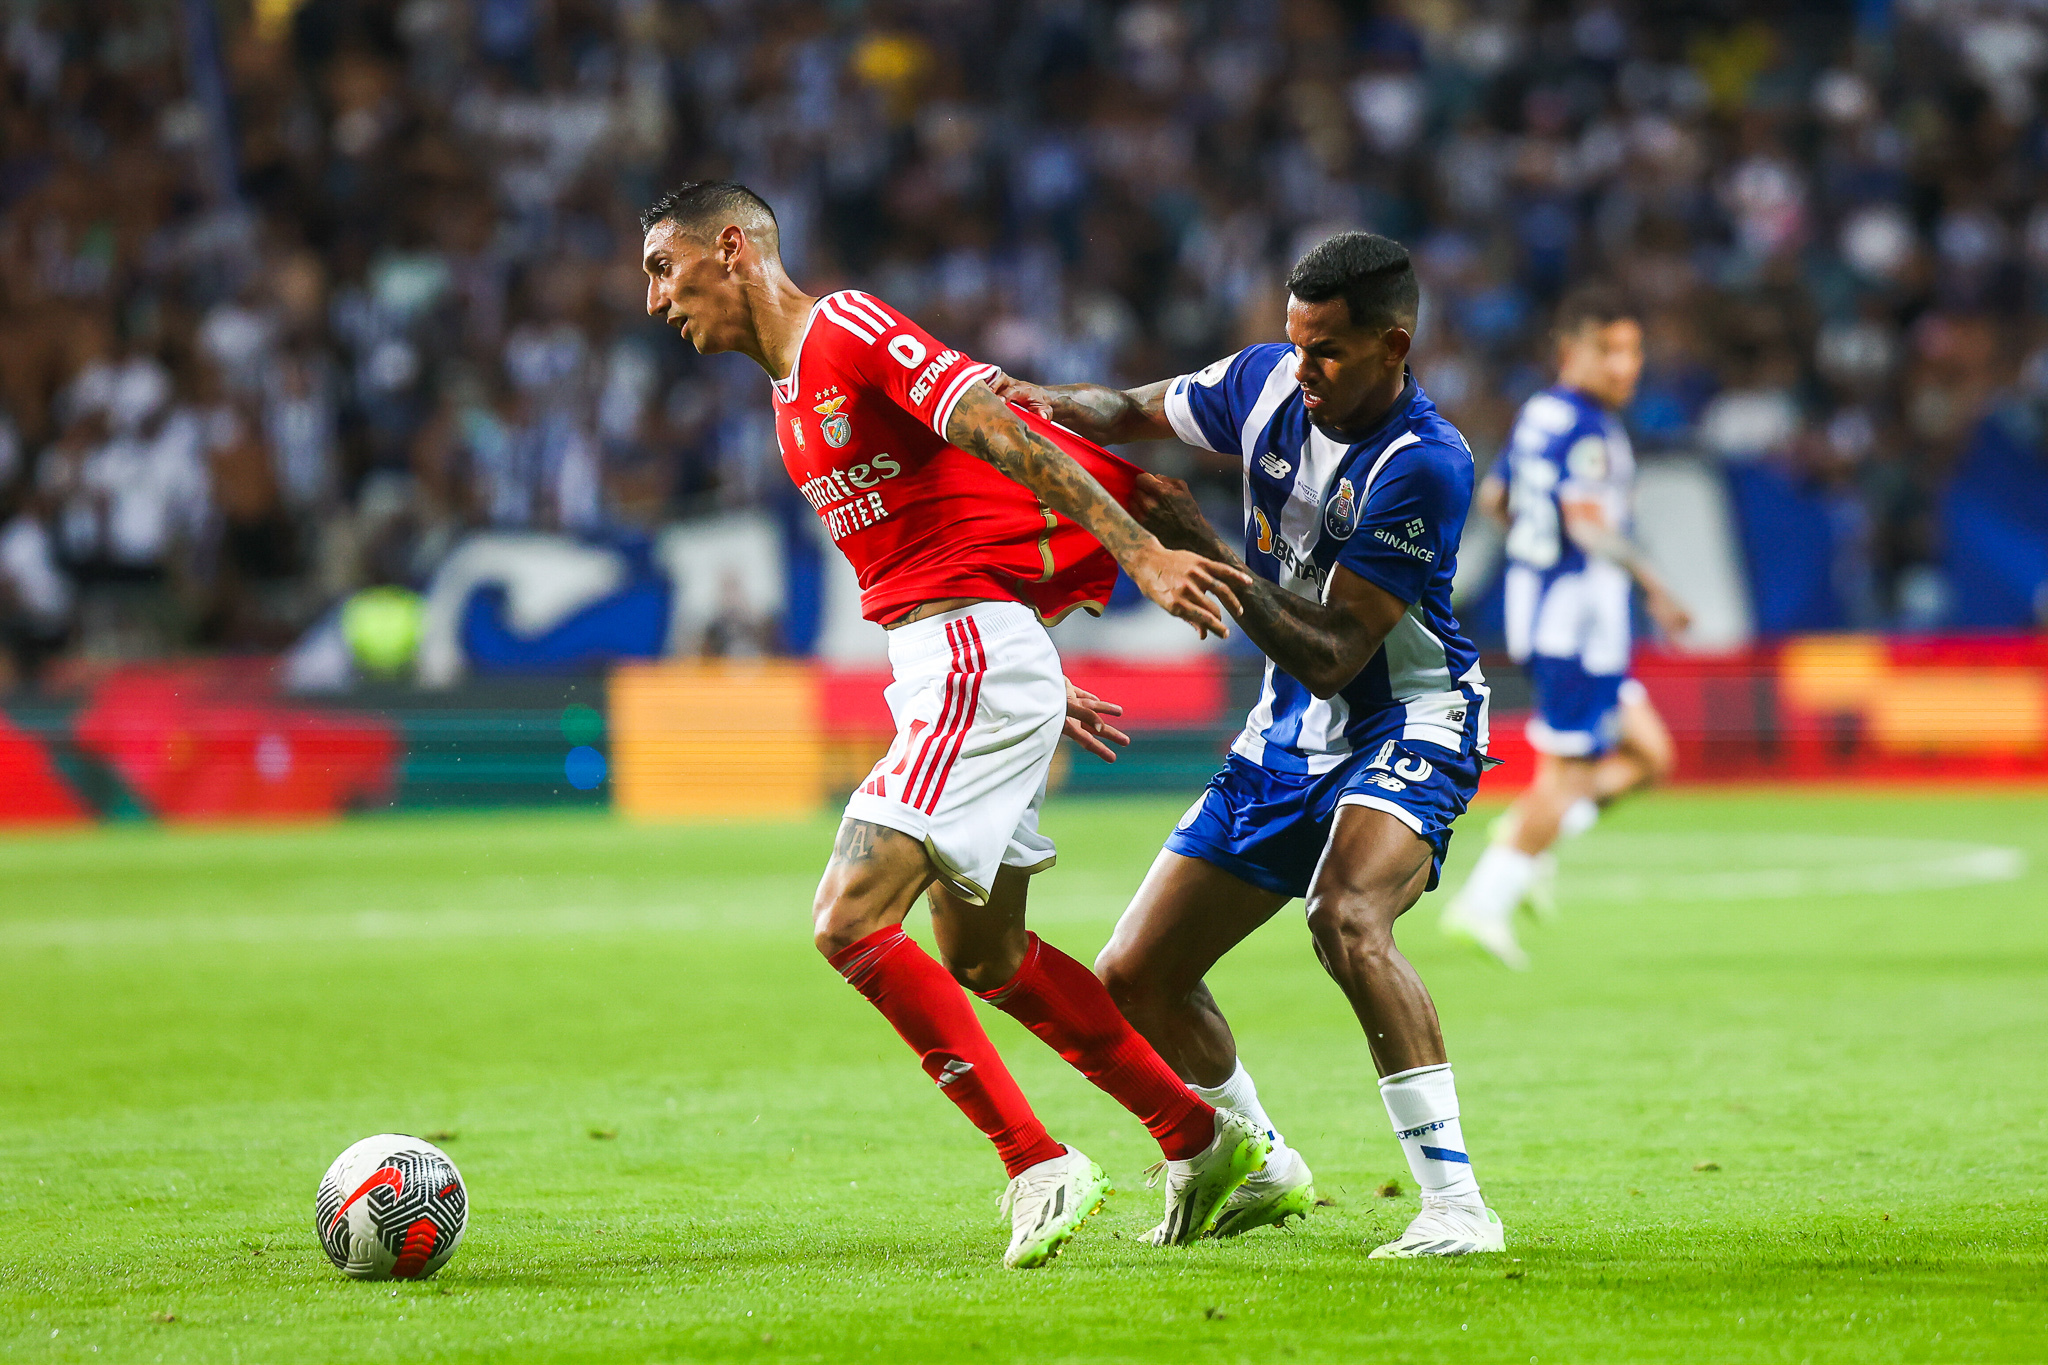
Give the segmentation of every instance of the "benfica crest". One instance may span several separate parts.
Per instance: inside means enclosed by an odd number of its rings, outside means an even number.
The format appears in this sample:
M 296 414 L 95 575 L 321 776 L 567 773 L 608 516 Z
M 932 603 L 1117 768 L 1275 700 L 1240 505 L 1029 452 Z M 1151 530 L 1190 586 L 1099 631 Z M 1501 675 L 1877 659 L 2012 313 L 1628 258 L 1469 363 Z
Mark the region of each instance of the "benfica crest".
M 1340 479 L 1334 492 L 1325 505 L 1324 513 L 1325 529 L 1329 535 L 1338 540 L 1348 539 L 1355 529 L 1357 521 L 1356 493 L 1353 484 L 1348 478 Z
M 849 418 L 838 410 L 847 402 L 847 396 L 841 395 L 815 405 L 814 410 L 822 417 L 821 432 L 828 445 L 836 449 L 846 446 L 851 439 L 852 432 Z

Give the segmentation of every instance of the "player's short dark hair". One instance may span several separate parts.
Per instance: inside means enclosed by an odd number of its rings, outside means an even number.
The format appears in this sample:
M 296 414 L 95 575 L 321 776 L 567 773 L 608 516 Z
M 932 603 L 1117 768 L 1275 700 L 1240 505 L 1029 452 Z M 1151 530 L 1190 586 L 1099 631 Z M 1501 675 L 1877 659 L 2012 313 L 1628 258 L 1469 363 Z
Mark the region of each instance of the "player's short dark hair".
M 1573 335 L 1588 326 L 1603 327 L 1618 321 L 1639 319 L 1639 310 L 1626 292 L 1610 282 L 1598 281 L 1578 286 L 1569 291 L 1559 303 L 1554 320 L 1554 334 L 1560 338 Z
M 1352 325 L 1359 327 L 1385 328 L 1396 325 L 1414 326 L 1420 291 L 1407 248 L 1388 238 L 1360 230 L 1335 234 L 1309 250 L 1297 261 L 1286 281 L 1290 294 L 1306 303 L 1319 303 L 1343 297 Z
M 728 222 L 758 216 L 765 217 L 772 234 L 778 228 L 773 208 L 758 195 L 743 185 L 732 181 L 688 181 L 664 193 L 639 216 L 643 235 L 661 221 L 673 221 L 686 232 L 698 235 L 719 230 Z

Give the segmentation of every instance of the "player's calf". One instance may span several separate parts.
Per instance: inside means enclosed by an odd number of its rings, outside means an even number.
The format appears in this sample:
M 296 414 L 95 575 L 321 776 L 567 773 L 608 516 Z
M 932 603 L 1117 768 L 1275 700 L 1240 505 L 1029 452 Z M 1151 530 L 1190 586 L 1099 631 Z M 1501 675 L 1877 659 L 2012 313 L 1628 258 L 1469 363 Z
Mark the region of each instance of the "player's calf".
M 1180 1080 L 1150 1044 L 1121 1016 L 1103 985 L 1086 966 L 1029 933 L 1023 958 L 1014 975 L 995 989 L 978 992 L 983 998 L 1012 1016 L 1141 1121 L 1169 1159 L 1191 1159 L 1211 1144 L 1217 1113 Z

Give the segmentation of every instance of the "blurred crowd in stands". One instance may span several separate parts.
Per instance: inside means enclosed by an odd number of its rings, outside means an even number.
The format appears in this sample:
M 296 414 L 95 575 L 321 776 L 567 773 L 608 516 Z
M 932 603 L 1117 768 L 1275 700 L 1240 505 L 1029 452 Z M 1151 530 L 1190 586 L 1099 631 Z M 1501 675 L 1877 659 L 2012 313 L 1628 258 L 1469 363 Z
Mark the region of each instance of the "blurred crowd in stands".
M 791 271 L 813 293 L 859 282 L 982 357 L 1041 380 L 1164 378 L 1281 332 L 1285 266 L 1322 233 L 1365 225 L 1411 244 L 1426 284 L 1416 372 L 1489 461 L 1523 397 L 1547 379 L 1546 309 L 1567 282 L 1598 273 L 1623 282 L 1647 309 L 1650 365 L 1629 421 L 1641 448 L 1777 463 L 1824 498 L 1850 556 L 1850 625 L 1939 621 L 1935 498 L 1969 433 L 1994 402 L 2048 392 L 2048 11 L 1994 0 L 1862 0 L 1857 5 L 1633 0 L 6 0 L 0 158 L 0 611 L 18 671 L 60 651 L 123 657 L 184 648 L 276 648 L 353 587 L 422 581 L 461 534 L 480 526 L 628 536 L 700 510 L 787 506 L 762 377 L 740 358 L 701 359 L 644 316 L 635 212 L 682 177 L 740 177 L 776 206 Z M 1166 451 L 1230 515 L 1236 472 Z

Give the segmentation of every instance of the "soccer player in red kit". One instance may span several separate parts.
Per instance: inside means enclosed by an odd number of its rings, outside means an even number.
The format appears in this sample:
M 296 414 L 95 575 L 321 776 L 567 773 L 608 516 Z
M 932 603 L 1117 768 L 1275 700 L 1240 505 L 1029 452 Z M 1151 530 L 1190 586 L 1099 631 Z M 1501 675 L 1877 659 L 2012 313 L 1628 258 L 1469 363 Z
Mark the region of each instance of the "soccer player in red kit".
M 815 945 L 920 1055 L 926 1073 L 994 1143 L 1011 1179 L 1002 1201 L 1013 1222 L 1006 1266 L 1046 1264 L 1109 1192 L 1103 1171 L 1079 1152 L 1054 1140 L 1035 1116 L 959 990 L 963 985 L 1018 1020 L 1143 1121 L 1165 1154 L 1167 1209 L 1153 1241 L 1183 1245 L 1210 1228 L 1225 1199 L 1265 1161 L 1267 1138 L 1246 1116 L 1203 1103 L 1125 1021 L 1091 971 L 1025 929 L 1027 878 L 1054 860 L 1037 820 L 1052 756 L 1063 732 L 1106 756 L 1114 709 L 1068 685 L 1044 624 L 1081 605 L 1101 610 L 1120 564 L 1149 599 L 1201 631 L 1228 631 L 1215 595 L 1234 611 L 1242 571 L 1163 545 L 1130 517 L 1111 490 L 1129 493 L 1138 471 L 1103 449 L 1003 402 L 988 385 L 1000 372 L 936 341 L 889 304 L 857 291 L 809 297 L 784 272 L 772 209 L 750 190 L 729 182 L 691 182 L 664 196 L 642 216 L 648 308 L 704 353 L 741 351 L 771 376 L 778 440 L 788 472 L 860 577 L 864 615 L 888 630 L 896 742 L 851 798 L 813 907 Z M 919 895 L 927 894 L 943 967 L 904 934 L 901 924 Z

